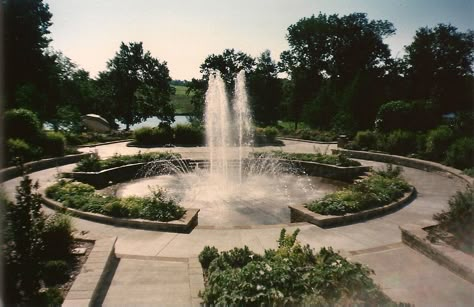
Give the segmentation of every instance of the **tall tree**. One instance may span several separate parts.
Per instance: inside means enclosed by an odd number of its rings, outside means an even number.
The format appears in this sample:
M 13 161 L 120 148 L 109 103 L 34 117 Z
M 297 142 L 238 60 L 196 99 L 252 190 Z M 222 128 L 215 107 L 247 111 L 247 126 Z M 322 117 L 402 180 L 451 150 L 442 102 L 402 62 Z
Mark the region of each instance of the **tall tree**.
M 209 80 L 209 76 L 215 71 L 219 71 L 223 79 L 226 83 L 228 93 L 232 93 L 234 89 L 234 79 L 239 71 L 244 70 L 248 73 L 254 70 L 255 60 L 249 55 L 240 51 L 237 52 L 233 49 L 225 49 L 222 54 L 212 54 L 208 56 L 200 66 L 200 72 L 202 73 L 202 77 L 198 79 L 193 78 L 188 84 L 187 94 L 193 94 L 191 101 L 194 106 L 194 117 L 201 122 L 203 114 L 205 99 L 205 93 L 207 90 L 207 81 Z
M 407 53 L 405 58 L 408 68 L 407 74 L 412 86 L 411 91 L 411 99 L 432 99 L 443 112 L 472 108 L 472 80 L 474 53 L 474 32 L 470 30 L 463 32 L 458 31 L 456 27 L 444 24 L 440 24 L 433 28 L 424 27 L 417 30 L 413 42 L 405 48 Z
M 34 103 L 30 101 L 21 101 L 28 96 L 32 99 L 37 98 L 41 92 L 46 90 L 48 78 L 48 66 L 52 64 L 49 58 L 44 55 L 44 51 L 48 47 L 50 40 L 47 36 L 49 33 L 48 27 L 52 25 L 51 20 L 52 15 L 49 11 L 49 7 L 41 0 L 3 0 L 2 5 L 4 21 L 3 42 L 4 49 L 5 89 L 6 94 L 5 101 L 5 107 L 9 108 L 23 106 Z M 37 102 L 31 107 L 40 108 L 41 102 Z M 17 92 L 21 92 L 23 97 L 17 97 Z
M 117 108 L 115 114 L 117 119 L 125 123 L 127 131 L 131 125 L 140 122 L 150 117 L 157 116 L 164 124 L 171 124 L 174 120 L 174 109 L 170 101 L 170 96 L 174 90 L 170 84 L 171 80 L 166 62 L 161 62 L 157 59 L 152 57 L 149 51 L 144 52 L 142 42 L 138 43 L 131 42 L 127 45 L 122 42 L 120 49 L 116 54 L 114 58 L 108 61 L 107 66 L 108 70 L 101 75 L 101 77 L 109 80 L 104 83 L 112 86 L 111 92 L 116 102 Z
M 279 118 L 279 110 L 282 97 L 282 86 L 281 81 L 278 77 L 278 65 L 272 60 L 270 51 L 266 49 L 257 59 L 257 63 L 254 72 L 249 75 L 249 83 L 248 87 L 251 98 L 253 115 L 256 122 L 263 125 L 275 124 Z

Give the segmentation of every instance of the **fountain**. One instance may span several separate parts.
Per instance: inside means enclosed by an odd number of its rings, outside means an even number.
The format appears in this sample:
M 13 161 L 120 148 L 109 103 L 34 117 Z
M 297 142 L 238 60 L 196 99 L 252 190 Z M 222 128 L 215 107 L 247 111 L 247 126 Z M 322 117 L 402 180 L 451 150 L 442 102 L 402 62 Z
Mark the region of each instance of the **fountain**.
M 154 172 L 150 166 L 147 171 L 152 177 L 135 180 L 118 188 L 118 196 L 127 196 L 132 195 L 143 196 L 149 193 L 143 186 L 159 186 L 166 189 L 171 196 L 178 198 L 184 207 L 201 209 L 199 216 L 199 225 L 243 225 L 287 223 L 290 219 L 288 205 L 306 202 L 338 189 L 334 183 L 317 177 L 303 176 L 295 169 L 272 159 L 245 159 L 253 146 L 253 125 L 246 88 L 245 72 L 241 71 L 236 77 L 233 98 L 229 99 L 224 82 L 218 71 L 210 75 L 206 94 L 205 117 L 206 143 L 208 154 L 208 163 L 199 163 L 199 167 L 191 167 L 184 163 L 167 164 L 167 171 Z

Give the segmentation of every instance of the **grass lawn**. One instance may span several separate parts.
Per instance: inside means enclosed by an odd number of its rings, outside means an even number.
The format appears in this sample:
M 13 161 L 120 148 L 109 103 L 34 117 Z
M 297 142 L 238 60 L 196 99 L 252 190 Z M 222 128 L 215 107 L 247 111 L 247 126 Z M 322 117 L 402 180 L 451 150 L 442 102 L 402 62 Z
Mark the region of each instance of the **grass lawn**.
M 174 105 L 175 109 L 176 115 L 184 114 L 188 114 L 192 112 L 193 108 L 193 107 L 190 101 L 191 101 L 191 96 L 186 95 L 187 86 L 176 85 L 172 85 L 176 90 L 176 94 L 171 96 L 171 103 Z

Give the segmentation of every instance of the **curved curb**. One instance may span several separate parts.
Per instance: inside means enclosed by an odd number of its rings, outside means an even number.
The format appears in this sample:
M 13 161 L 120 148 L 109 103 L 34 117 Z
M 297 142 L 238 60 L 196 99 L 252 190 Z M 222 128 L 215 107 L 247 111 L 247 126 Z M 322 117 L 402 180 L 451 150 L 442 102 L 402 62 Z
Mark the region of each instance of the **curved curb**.
M 112 266 L 116 259 L 115 250 L 115 244 L 117 240 L 117 237 L 113 237 L 109 239 L 103 239 L 95 241 L 94 247 L 88 257 L 86 262 L 83 266 L 80 273 L 77 277 L 67 295 L 62 305 L 67 307 L 78 306 L 95 306 L 99 291 L 107 274 L 112 268 Z
M 24 164 L 24 168 L 31 172 L 41 171 L 42 170 L 55 167 L 73 163 L 77 162 L 83 158 L 91 155 L 91 153 L 82 153 L 80 154 L 70 155 L 59 157 L 44 159 L 36 161 L 29 162 Z M 0 183 L 18 177 L 22 175 L 21 171 L 18 167 L 14 166 L 0 170 Z
M 109 141 L 107 142 L 97 143 L 86 145 L 88 144 L 78 145 L 75 147 L 80 148 L 82 149 L 91 147 L 91 148 L 99 146 L 114 144 L 119 143 L 125 142 L 129 142 L 133 140 L 134 139 L 120 139 L 122 140 Z
M 140 219 L 130 219 L 111 217 L 100 214 L 82 211 L 64 206 L 61 203 L 48 198 L 44 195 L 41 195 L 43 204 L 52 209 L 59 211 L 65 211 L 77 217 L 88 220 L 105 224 L 116 226 L 149 230 L 182 233 L 190 233 L 198 223 L 198 217 L 199 209 L 186 209 L 186 212 L 181 219 L 168 222 L 163 222 Z
M 370 209 L 355 213 L 351 213 L 340 216 L 328 215 L 324 215 L 313 212 L 306 208 L 304 204 L 290 206 L 291 222 L 307 222 L 323 228 L 327 228 L 345 225 L 368 220 L 372 218 L 384 215 L 397 210 L 401 208 L 413 200 L 416 196 L 416 189 L 412 186 L 410 191 L 406 192 L 402 198 L 387 205 Z
M 294 141 L 310 143 L 326 145 L 336 145 L 339 143 L 336 141 L 317 141 L 301 139 L 296 138 L 282 137 L 277 137 L 277 139 L 284 140 Z
M 410 224 L 399 226 L 402 236 L 402 242 L 418 252 L 420 252 L 439 264 L 445 267 L 457 275 L 473 284 L 474 282 L 473 257 L 453 248 L 447 244 L 439 245 L 431 243 L 427 238 L 427 232 L 423 229 L 436 225 L 434 222 L 433 223 L 425 227 Z
M 343 153 L 352 158 L 376 161 L 380 162 L 398 164 L 404 166 L 422 170 L 425 171 L 437 171 L 449 173 L 457 177 L 471 185 L 474 185 L 474 178 L 468 176 L 462 173 L 462 171 L 439 163 L 418 159 L 401 156 L 379 153 L 364 151 L 359 151 L 343 149 L 332 149 L 333 153 Z

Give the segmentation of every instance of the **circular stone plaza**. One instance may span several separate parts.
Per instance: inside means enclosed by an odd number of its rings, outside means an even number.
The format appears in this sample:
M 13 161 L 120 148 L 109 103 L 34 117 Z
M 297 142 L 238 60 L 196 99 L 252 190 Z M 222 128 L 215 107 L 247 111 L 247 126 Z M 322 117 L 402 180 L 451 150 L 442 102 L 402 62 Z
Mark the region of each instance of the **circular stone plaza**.
M 402 229 L 416 230 L 433 224 L 433 214 L 447 208 L 450 197 L 456 192 L 465 188 L 469 181 L 450 172 L 428 171 L 403 166 L 403 177 L 417 189 L 416 198 L 399 210 L 385 215 L 349 225 L 327 228 L 323 228 L 304 222 L 290 223 L 289 209 L 270 210 L 268 218 L 265 211 L 258 216 L 247 213 L 253 206 L 272 206 L 268 196 L 249 195 L 245 205 L 234 208 L 227 206 L 214 206 L 200 207 L 199 224 L 189 233 L 177 233 L 145 230 L 109 225 L 73 217 L 76 238 L 96 241 L 96 245 L 66 298 L 64 306 L 84 306 L 88 304 L 110 306 L 200 306 L 198 292 L 203 289 L 202 271 L 197 257 L 205 245 L 217 247 L 221 251 L 246 245 L 255 252 L 262 253 L 264 249 L 276 247 L 278 237 L 282 228 L 292 231 L 299 228 L 298 240 L 316 250 L 322 247 L 331 247 L 352 261 L 363 263 L 375 271 L 374 279 L 393 300 L 412 303 L 418 306 L 474 306 L 474 284 L 452 272 L 402 241 Z M 91 147 L 83 147 L 79 150 L 86 153 L 96 151 L 102 159 L 118 154 L 124 155 L 155 151 L 164 151 L 180 153 L 184 159 L 208 159 L 207 147 L 141 148 L 127 147 L 127 141 Z M 283 140 L 284 147 L 269 146 L 259 147 L 259 151 L 281 150 L 286 152 L 303 153 L 326 152 L 336 148 L 337 144 L 321 144 L 292 140 Z M 41 191 L 54 183 L 59 173 L 71 171 L 76 164 L 69 164 L 30 173 L 32 178 L 39 181 Z M 137 194 L 148 184 L 167 185 L 164 181 L 132 182 L 117 189 L 120 195 Z M 312 190 L 311 197 L 317 197 L 320 191 L 332 191 L 335 187 L 331 182 L 316 179 L 311 182 Z M 17 177 L 4 182 L 3 187 L 12 197 L 21 178 Z M 297 202 L 306 202 L 306 198 L 298 199 L 300 186 L 292 181 L 289 194 Z M 384 163 L 366 160 L 357 160 L 365 166 L 371 166 L 376 169 L 384 167 Z M 286 215 L 276 217 L 279 210 L 286 210 Z M 462 255 L 450 255 L 454 258 L 462 258 Z M 467 259 L 472 271 L 472 259 Z M 192 204 L 182 203 L 185 208 Z

